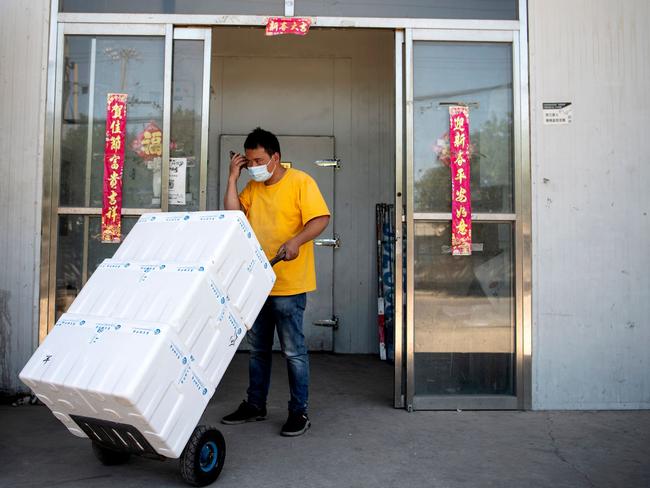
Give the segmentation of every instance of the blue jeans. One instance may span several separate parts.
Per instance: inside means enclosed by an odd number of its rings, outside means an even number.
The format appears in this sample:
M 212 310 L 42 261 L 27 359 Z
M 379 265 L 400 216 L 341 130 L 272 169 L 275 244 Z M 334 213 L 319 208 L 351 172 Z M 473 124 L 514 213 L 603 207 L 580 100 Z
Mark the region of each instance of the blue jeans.
M 273 340 L 276 326 L 282 352 L 287 361 L 290 392 L 289 411 L 295 413 L 306 413 L 308 401 L 309 375 L 309 360 L 303 332 L 303 316 L 306 304 L 306 293 L 296 295 L 286 296 L 270 296 L 265 303 L 252 328 L 247 333 L 248 341 L 250 345 L 248 402 L 259 408 L 265 407 L 270 384 Z

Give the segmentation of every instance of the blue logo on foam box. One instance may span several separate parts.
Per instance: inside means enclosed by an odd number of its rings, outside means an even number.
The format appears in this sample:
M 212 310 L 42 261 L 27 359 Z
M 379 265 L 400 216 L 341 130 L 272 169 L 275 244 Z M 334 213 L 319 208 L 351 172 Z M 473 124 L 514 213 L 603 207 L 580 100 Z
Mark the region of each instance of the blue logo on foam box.
M 203 382 L 198 376 L 194 370 L 191 371 L 192 375 L 192 382 L 193 386 L 197 389 L 197 391 L 203 395 L 206 395 L 208 391 Z
M 225 303 L 225 299 L 219 288 L 217 286 L 215 282 L 211 279 L 209 279 L 209 286 L 214 296 L 223 304 Z
M 200 216 L 199 219 L 201 221 L 211 221 L 222 220 L 225 218 L 225 214 L 220 212 L 218 213 L 208 213 L 210 214 Z
M 174 356 L 180 361 L 185 356 L 182 351 L 180 347 L 173 343 L 170 343 L 169 349 Z
M 66 326 L 83 326 L 86 322 L 86 321 L 82 319 L 80 320 L 78 319 L 62 318 L 56 322 L 55 327 Z
M 168 215 L 170 216 L 165 216 L 164 219 L 165 222 L 180 222 L 185 219 L 179 215 Z
M 233 329 L 233 333 L 230 337 L 230 341 L 229 346 L 234 346 L 237 340 L 242 333 L 242 326 L 236 318 L 230 312 L 228 319 L 229 323 Z
M 99 267 L 99 268 L 104 269 L 124 269 L 129 267 L 131 263 L 112 262 L 108 262 L 104 261 Z
M 266 258 L 261 249 L 254 249 L 255 255 L 260 263 L 262 263 L 266 264 Z
M 177 266 L 175 270 L 176 271 L 178 272 L 189 273 L 197 271 L 202 272 L 206 269 L 202 266 L 182 265 L 184 266 Z
M 250 232 L 250 230 L 248 226 L 242 218 L 238 217 L 237 220 L 241 229 L 248 235 Z M 248 236 L 251 237 L 250 235 Z
M 134 327 L 131 329 L 131 333 L 137 335 L 142 335 L 146 336 L 151 335 L 156 335 L 160 334 L 160 329 L 156 329 L 143 327 Z
M 188 376 L 190 371 L 190 367 L 188 366 L 186 366 L 183 370 L 181 374 L 181 376 L 178 382 L 180 385 L 184 384 Z
M 220 324 L 224 319 L 225 318 L 226 310 L 227 310 L 226 307 L 221 307 L 221 309 L 217 317 L 216 318 L 216 323 Z
M 99 323 L 96 323 L 95 326 L 97 332 L 103 332 L 109 330 L 116 330 L 116 331 L 121 329 L 121 324 L 117 323 L 110 323 L 103 322 Z

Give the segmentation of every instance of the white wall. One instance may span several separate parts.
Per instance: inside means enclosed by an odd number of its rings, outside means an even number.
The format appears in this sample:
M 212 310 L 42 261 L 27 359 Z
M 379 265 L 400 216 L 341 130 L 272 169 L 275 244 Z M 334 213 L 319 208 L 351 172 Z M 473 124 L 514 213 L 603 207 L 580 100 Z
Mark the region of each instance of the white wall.
M 3 0 L 0 4 L 0 391 L 13 391 L 21 387 L 17 375 L 32 354 L 37 341 L 39 265 L 40 257 L 40 233 L 42 190 L 42 153 L 44 133 L 44 111 L 49 23 L 49 2 L 45 0 Z
M 605 409 L 650 408 L 650 189 L 650 59 L 650 3 L 646 0 L 529 0 L 531 109 L 531 135 L 533 194 L 533 312 L 533 407 L 537 409 Z M 574 105 L 574 122 L 570 125 L 542 125 L 542 102 L 571 101 Z

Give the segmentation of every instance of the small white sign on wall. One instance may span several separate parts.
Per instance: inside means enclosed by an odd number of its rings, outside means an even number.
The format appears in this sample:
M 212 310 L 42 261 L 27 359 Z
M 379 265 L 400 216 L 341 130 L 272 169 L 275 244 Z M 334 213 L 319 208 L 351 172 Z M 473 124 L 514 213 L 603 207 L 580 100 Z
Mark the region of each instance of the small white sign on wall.
M 543 116 L 545 125 L 564 125 L 572 123 L 573 109 L 572 102 L 543 102 Z

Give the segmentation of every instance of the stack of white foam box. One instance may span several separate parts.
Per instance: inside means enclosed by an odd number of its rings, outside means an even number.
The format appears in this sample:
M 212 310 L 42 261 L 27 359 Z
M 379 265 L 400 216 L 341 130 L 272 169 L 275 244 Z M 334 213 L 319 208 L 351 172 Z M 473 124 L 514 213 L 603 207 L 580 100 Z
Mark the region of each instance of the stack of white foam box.
M 78 436 L 87 437 L 74 417 L 97 419 L 135 427 L 158 454 L 173 458 L 179 457 L 242 339 L 252 325 L 275 282 L 275 275 L 244 215 L 240 212 L 149 213 L 141 217 L 112 258 L 104 261 L 95 271 L 69 309 L 60 319 L 22 371 L 20 377 L 69 429 Z

